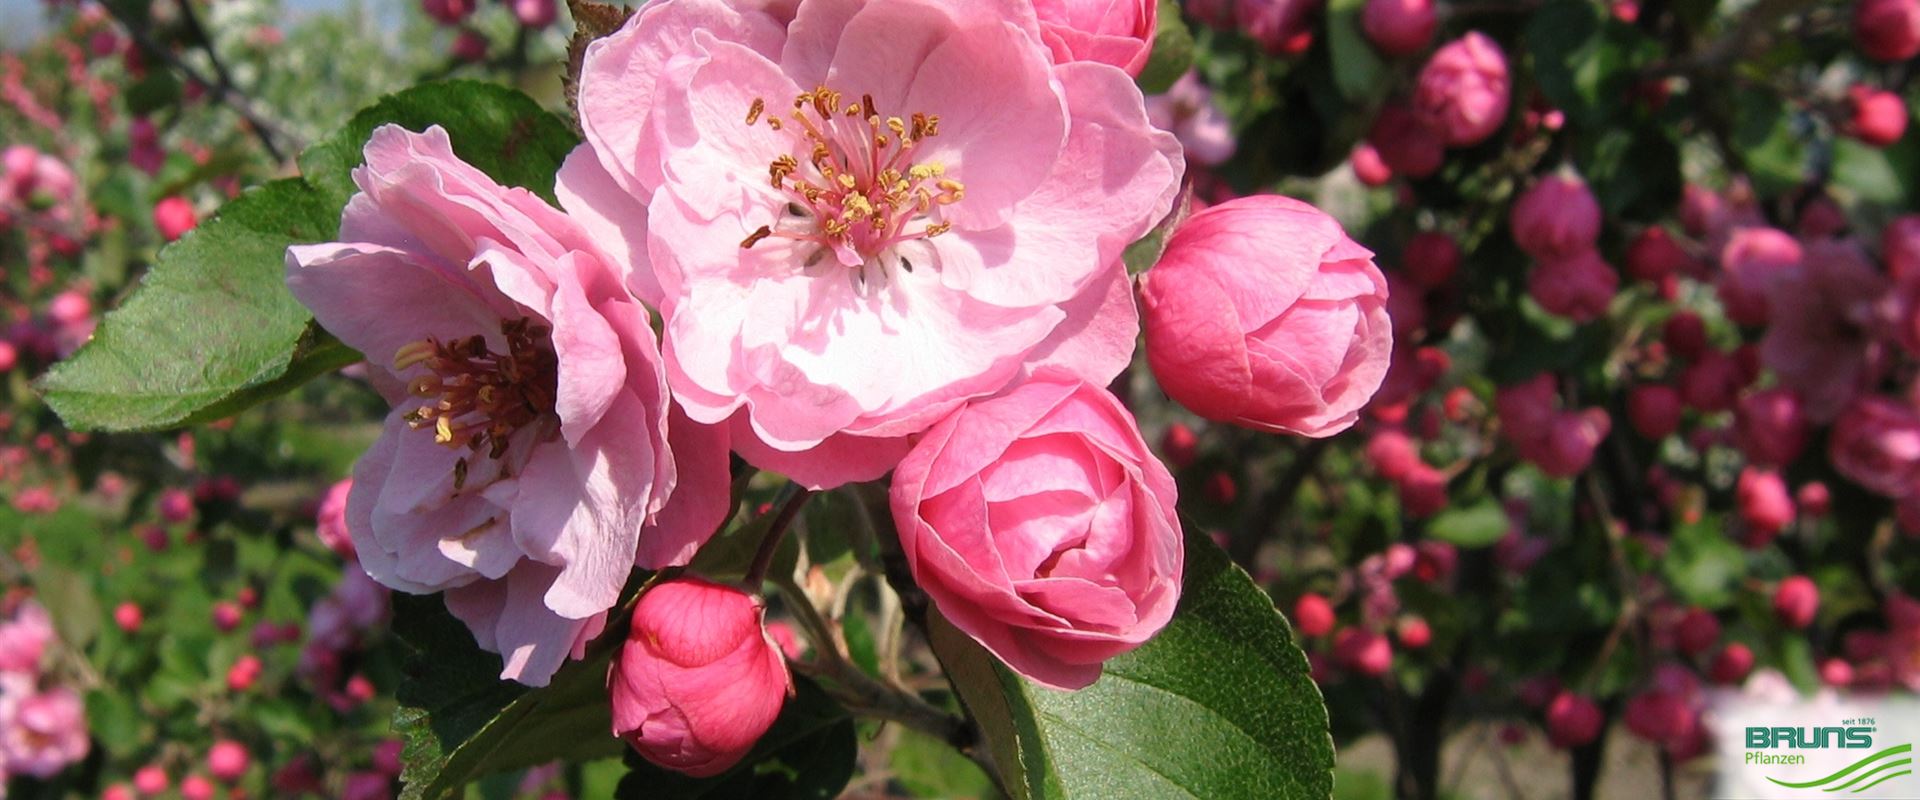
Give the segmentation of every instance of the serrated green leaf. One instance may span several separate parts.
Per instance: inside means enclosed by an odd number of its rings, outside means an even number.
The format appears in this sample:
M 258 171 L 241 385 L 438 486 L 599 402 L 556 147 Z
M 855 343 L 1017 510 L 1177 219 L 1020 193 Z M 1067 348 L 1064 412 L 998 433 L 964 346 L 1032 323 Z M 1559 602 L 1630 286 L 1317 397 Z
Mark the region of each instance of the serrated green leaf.
M 1510 521 L 1505 512 L 1498 503 L 1491 500 L 1485 500 L 1469 507 L 1448 509 L 1433 517 L 1426 528 L 1429 537 L 1467 548 L 1486 547 L 1499 541 L 1510 528 Z
M 1203 798 L 1213 800 L 1329 797 L 1332 789 L 1333 752 L 1325 706 L 1289 628 L 1268 597 L 1206 537 L 1189 532 L 1183 596 L 1173 621 L 1145 646 L 1108 661 L 1100 680 L 1073 693 L 1045 688 L 1014 674 L 936 614 L 932 634 L 935 648 L 968 709 L 978 721 L 1007 788 L 1018 798 Z
M 163 252 L 131 298 L 103 319 L 93 338 L 72 357 L 54 366 L 38 385 L 50 405 L 72 429 L 126 431 L 174 428 L 222 418 L 317 375 L 358 360 L 358 355 L 310 325 L 310 315 L 284 288 L 284 252 L 288 245 L 330 239 L 337 227 L 337 211 L 300 180 L 284 179 L 248 191 Z
M 483 775 L 560 760 L 581 761 L 616 755 L 624 745 L 611 735 L 611 712 L 604 683 L 613 647 L 594 647 L 584 660 L 565 664 L 546 687 L 533 688 L 499 679 L 500 655 L 481 651 L 463 625 L 446 611 L 440 597 L 394 594 L 394 631 L 417 650 L 408 667 L 408 678 L 396 693 L 401 707 L 394 712 L 393 729 L 405 739 L 402 800 L 438 800 L 460 796 L 466 784 Z

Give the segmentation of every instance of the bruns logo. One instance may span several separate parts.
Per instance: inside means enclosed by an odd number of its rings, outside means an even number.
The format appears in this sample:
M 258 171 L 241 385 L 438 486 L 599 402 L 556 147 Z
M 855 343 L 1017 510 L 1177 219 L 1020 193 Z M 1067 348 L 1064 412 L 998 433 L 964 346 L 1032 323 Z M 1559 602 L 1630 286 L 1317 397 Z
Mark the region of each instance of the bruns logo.
M 1749 727 L 1745 728 L 1746 748 L 1751 749 L 1764 749 L 1787 748 L 1810 749 L 1838 748 L 1847 749 L 1864 749 L 1873 747 L 1873 727 L 1858 726 L 1846 727 L 1839 726 L 1821 727 Z
M 1830 726 L 1749 726 L 1744 728 L 1746 751 L 1743 761 L 1747 765 L 1806 765 L 1809 753 L 1789 752 L 1765 752 L 1781 750 L 1821 751 L 1870 750 L 1875 747 L 1873 719 L 1855 718 Z M 1787 789 L 1812 790 L 1828 793 L 1846 791 L 1855 793 L 1864 791 L 1892 779 L 1912 774 L 1911 744 L 1897 744 L 1864 755 L 1828 774 L 1814 779 L 1791 781 L 1764 775 L 1770 783 Z

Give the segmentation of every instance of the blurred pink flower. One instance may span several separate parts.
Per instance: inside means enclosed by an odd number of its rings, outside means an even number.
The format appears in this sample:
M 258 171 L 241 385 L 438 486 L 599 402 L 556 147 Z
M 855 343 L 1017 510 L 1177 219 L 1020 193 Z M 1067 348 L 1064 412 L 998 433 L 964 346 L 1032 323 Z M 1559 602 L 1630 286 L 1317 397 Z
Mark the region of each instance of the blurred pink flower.
M 1236 145 L 1230 122 L 1213 99 L 1211 90 L 1200 80 L 1197 72 L 1189 71 L 1164 93 L 1146 97 L 1147 116 L 1155 127 L 1172 133 L 1178 138 L 1190 163 L 1211 166 L 1221 164 L 1233 155 Z
M 1507 61 L 1498 44 L 1482 33 L 1474 31 L 1439 48 L 1420 72 L 1414 98 L 1415 107 L 1428 126 L 1440 132 L 1447 145 L 1454 147 L 1471 146 L 1487 139 L 1504 124 L 1511 100 L 1511 79 Z
M 86 757 L 90 747 L 84 707 L 80 695 L 70 689 L 58 688 L 35 692 L 27 685 L 0 688 L 0 761 L 7 771 L 46 779 Z

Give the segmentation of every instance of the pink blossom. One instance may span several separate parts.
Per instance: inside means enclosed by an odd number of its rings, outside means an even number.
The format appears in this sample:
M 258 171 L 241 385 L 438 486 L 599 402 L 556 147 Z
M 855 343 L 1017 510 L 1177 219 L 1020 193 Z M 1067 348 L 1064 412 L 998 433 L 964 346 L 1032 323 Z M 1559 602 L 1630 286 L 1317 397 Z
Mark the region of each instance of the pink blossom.
M 1629 245 L 1626 256 L 1626 270 L 1633 278 L 1657 283 L 1671 275 L 1695 273 L 1700 266 L 1695 258 L 1686 251 L 1664 227 L 1652 226 L 1642 230 Z
M 1784 481 L 1777 472 L 1750 467 L 1741 471 L 1736 483 L 1736 502 L 1740 517 L 1747 525 L 1750 533 L 1749 544 L 1759 544 L 1770 539 L 1794 519 L 1794 508 L 1791 496 Z
M 1438 171 L 1445 158 L 1445 143 L 1440 132 L 1430 126 L 1428 121 L 1404 106 L 1390 104 L 1382 108 L 1368 134 L 1367 142 L 1373 145 L 1383 162 L 1396 174 L 1415 179 L 1429 177 Z
M 1324 596 L 1313 593 L 1305 593 L 1298 598 L 1293 608 L 1292 620 L 1296 629 L 1302 637 L 1317 638 L 1331 632 L 1335 624 L 1335 612 L 1331 604 Z
M 1749 394 L 1740 399 L 1735 411 L 1734 435 L 1738 445 L 1752 464 L 1770 467 L 1784 467 L 1796 459 L 1804 446 L 1808 433 L 1808 423 L 1799 398 L 1790 389 L 1774 388 Z
M 1585 745 L 1598 737 L 1604 725 L 1605 719 L 1602 711 L 1590 698 L 1562 689 L 1547 705 L 1545 716 L 1549 739 L 1556 747 L 1571 748 Z
M 1803 261 L 1804 253 L 1800 245 L 1789 235 L 1776 229 L 1763 227 L 1745 227 L 1734 230 L 1720 255 L 1721 272 L 1716 287 L 1728 318 L 1741 325 L 1763 325 L 1769 320 L 1768 295 L 1782 275 L 1791 271 Z
M 1857 86 L 1849 88 L 1848 97 L 1851 113 L 1845 127 L 1848 133 L 1860 141 L 1873 147 L 1885 148 L 1900 140 L 1905 131 L 1909 115 L 1905 103 L 1898 94 L 1865 86 Z
M 251 756 L 245 746 L 236 741 L 223 739 L 215 742 L 210 748 L 206 757 L 208 772 L 216 779 L 226 783 L 232 783 L 238 780 L 246 771 L 251 761 Z
M 1510 103 L 1511 83 L 1508 64 L 1498 44 L 1484 34 L 1474 31 L 1439 48 L 1420 72 L 1414 98 L 1418 112 L 1431 128 L 1440 132 L 1448 147 L 1471 146 L 1487 139 L 1504 124 Z
M 1188 71 L 1164 93 L 1145 98 L 1148 116 L 1155 127 L 1173 133 L 1179 140 L 1190 163 L 1212 166 L 1224 162 L 1233 155 L 1236 145 L 1230 122 L 1214 100 L 1211 92 L 1195 71 Z
M 775 720 L 792 685 L 781 650 L 764 629 L 764 606 L 760 599 L 736 589 L 688 577 L 659 583 L 643 594 L 634 611 L 632 629 L 609 674 L 614 732 L 652 763 L 697 777 L 715 776 L 736 764 Z
M 1859 0 L 1854 4 L 1852 21 L 1855 40 L 1862 52 L 1874 60 L 1891 62 L 1904 61 L 1920 54 L 1920 3 L 1915 0 Z
M 1359 675 L 1373 677 L 1384 675 L 1391 667 L 1393 653 L 1391 644 L 1385 635 L 1356 627 L 1341 629 L 1335 637 L 1332 654 L 1342 668 Z
M 1050 50 L 1056 63 L 1091 61 L 1116 66 L 1136 77 L 1146 65 L 1157 28 L 1158 0 L 1035 0 L 1033 6 L 1039 21 L 1042 39 Z
M 1129 413 L 1106 391 L 1050 373 L 1000 396 L 963 407 L 932 428 L 900 464 L 891 483 L 891 506 L 909 567 L 944 616 L 1018 672 L 1048 686 L 1077 689 L 1095 681 L 1105 660 L 1139 646 L 1166 624 L 1178 599 L 1184 556 L 1172 477 L 1149 451 Z
M 1160 262 L 1140 280 L 1149 361 L 1163 389 L 1176 401 L 1204 417 L 1260 430 L 1324 438 L 1347 428 L 1378 389 L 1387 371 L 1392 344 L 1391 322 L 1385 309 L 1387 286 L 1370 253 L 1348 238 L 1335 220 L 1307 204 L 1284 197 L 1265 195 L 1237 199 L 1193 215 L 1170 237 Z
M 1803 575 L 1794 575 L 1783 579 L 1776 588 L 1772 600 L 1772 606 L 1776 616 L 1782 624 L 1791 629 L 1804 629 L 1812 623 L 1819 609 L 1820 593 L 1813 580 Z
M 552 24 L 557 18 L 557 0 L 511 0 L 509 7 L 518 22 L 528 28 L 544 28 Z
M 1556 174 L 1545 177 L 1526 190 L 1513 205 L 1511 212 L 1511 226 L 1515 242 L 1527 253 L 1542 261 L 1565 258 L 1593 250 L 1601 228 L 1601 212 L 1598 202 L 1583 180 L 1572 174 Z
M 198 220 L 197 215 L 191 202 L 179 196 L 169 196 L 158 201 L 153 210 L 153 220 L 156 228 L 165 241 L 170 242 L 177 240 L 188 231 L 196 227 Z
M 1312 35 L 1312 16 L 1323 4 L 1322 0 L 1233 0 L 1235 21 L 1244 34 L 1261 45 L 1268 53 L 1279 56 L 1294 56 L 1304 50 Z
M 1908 214 L 1896 218 L 1886 226 L 1882 233 L 1881 244 L 1884 259 L 1893 278 L 1904 283 L 1910 277 L 1920 278 L 1920 214 Z
M 347 525 L 362 567 L 388 587 L 415 593 L 445 592 L 449 610 L 469 625 L 481 647 L 504 654 L 503 677 L 542 686 L 567 656 L 580 657 L 636 563 L 651 569 L 686 562 L 727 511 L 729 482 L 722 431 L 692 424 L 671 409 L 648 315 L 623 289 L 618 268 L 594 245 L 591 234 L 523 189 L 505 189 L 455 156 L 446 133 L 436 126 L 418 134 L 387 125 L 375 131 L 354 177 L 361 190 L 346 206 L 339 243 L 292 247 L 288 253 L 288 286 L 326 328 L 372 359 L 368 376 L 394 404 L 381 437 L 357 465 L 347 503 Z
M 1683 409 L 1678 391 L 1671 386 L 1659 384 L 1641 384 L 1630 389 L 1626 399 L 1629 420 L 1635 431 L 1645 438 L 1657 441 L 1670 435 L 1679 429 Z
M 184 777 L 180 784 L 180 792 L 182 800 L 213 800 L 217 790 L 209 779 L 202 775 L 194 774 Z
M 1388 56 L 1405 56 L 1419 52 L 1431 42 L 1437 23 L 1434 0 L 1369 0 L 1363 8 L 1361 16 L 1362 30 L 1375 47 Z
M 347 521 L 347 504 L 352 485 L 352 478 L 339 480 L 330 486 L 320 502 L 316 515 L 316 534 L 323 544 L 351 562 L 357 559 Z
M 692 419 L 712 425 L 734 419 L 735 446 L 746 460 L 817 488 L 879 477 L 904 453 L 904 441 L 973 397 L 991 394 L 1042 364 L 1058 364 L 1103 384 L 1128 363 L 1136 326 L 1118 255 L 1170 210 L 1183 166 L 1177 139 L 1150 126 L 1140 94 L 1123 70 L 1093 61 L 1053 64 L 1030 5 L 1011 1 L 910 0 L 871 4 L 801 0 L 790 20 L 718 0 L 669 0 L 648 5 L 619 31 L 588 46 L 580 82 L 580 118 L 588 143 L 560 171 L 560 199 L 628 271 L 629 286 L 665 317 L 664 353 L 672 391 Z M 906 190 L 879 194 L 882 179 Z
M 26 600 L 14 609 L 12 617 L 0 623 L 0 676 L 9 673 L 33 676 L 38 674 L 40 662 L 47 646 L 55 637 L 52 621 L 44 607 L 35 600 Z
M 1611 302 L 1618 290 L 1618 274 L 1593 250 L 1587 249 L 1568 256 L 1558 257 L 1538 263 L 1528 276 L 1528 294 L 1547 312 L 1579 322 L 1590 322 L 1605 316 Z
M 66 767 L 85 758 L 90 748 L 83 702 L 79 694 L 69 689 L 59 688 L 31 693 L 30 686 L 23 690 L 17 688 L 0 690 L 0 762 L 10 772 L 42 778 L 51 777 Z
M 1829 437 L 1829 457 L 1836 471 L 1858 484 L 1880 494 L 1896 498 L 1907 496 L 1920 487 L 1920 416 L 1909 405 L 1887 398 L 1869 395 L 1858 398 L 1838 415 Z

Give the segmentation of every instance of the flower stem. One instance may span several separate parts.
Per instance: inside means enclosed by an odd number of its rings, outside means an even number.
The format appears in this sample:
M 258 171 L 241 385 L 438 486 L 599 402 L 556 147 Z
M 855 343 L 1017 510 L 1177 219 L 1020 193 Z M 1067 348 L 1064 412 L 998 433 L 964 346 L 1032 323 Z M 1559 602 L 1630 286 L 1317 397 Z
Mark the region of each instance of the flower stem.
M 756 589 L 763 584 L 774 555 L 792 522 L 804 504 L 813 495 L 810 490 L 795 487 L 790 484 L 788 488 L 795 489 L 778 511 L 761 541 L 744 579 L 749 589 Z

